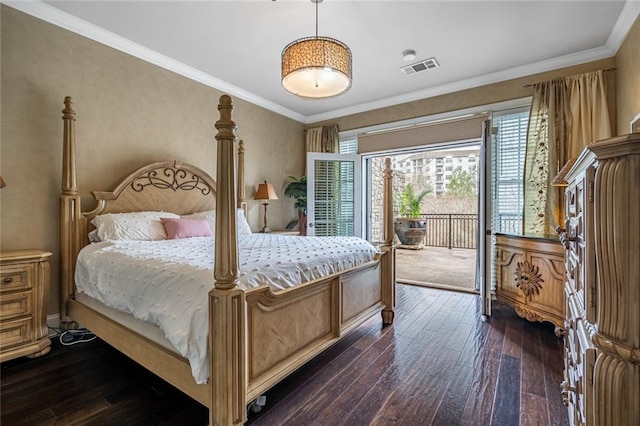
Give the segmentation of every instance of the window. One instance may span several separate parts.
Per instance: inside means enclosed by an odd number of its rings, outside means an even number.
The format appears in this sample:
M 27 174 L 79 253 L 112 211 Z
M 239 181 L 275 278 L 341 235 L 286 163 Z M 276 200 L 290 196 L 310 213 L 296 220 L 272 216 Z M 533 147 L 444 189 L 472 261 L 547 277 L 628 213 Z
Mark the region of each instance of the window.
M 493 230 L 499 232 L 520 234 L 522 230 L 523 188 L 523 174 L 525 155 L 526 137 L 529 115 L 528 109 L 523 108 L 501 112 L 494 113 L 492 125 L 497 128 L 492 151 L 493 173 Z
M 339 153 L 342 154 L 357 154 L 357 138 L 349 138 L 347 139 L 341 139 L 339 142 Z

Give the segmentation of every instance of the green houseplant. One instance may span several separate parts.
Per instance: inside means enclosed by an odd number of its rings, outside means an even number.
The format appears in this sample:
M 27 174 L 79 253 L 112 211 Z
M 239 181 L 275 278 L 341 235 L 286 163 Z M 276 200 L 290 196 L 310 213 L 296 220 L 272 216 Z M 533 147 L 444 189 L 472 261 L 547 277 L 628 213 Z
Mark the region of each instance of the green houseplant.
M 294 205 L 298 213 L 298 227 L 301 235 L 306 235 L 307 213 L 307 177 L 303 176 L 299 178 L 292 176 L 288 176 L 292 181 L 285 187 L 284 192 L 286 196 L 294 198 L 296 201 Z
M 399 195 L 396 196 L 396 202 L 398 206 L 399 215 L 394 222 L 394 229 L 402 246 L 409 248 L 421 248 L 427 232 L 426 223 L 426 219 L 421 217 L 421 213 L 420 208 L 423 198 L 431 192 L 430 188 L 417 192 L 412 184 L 407 184 Z

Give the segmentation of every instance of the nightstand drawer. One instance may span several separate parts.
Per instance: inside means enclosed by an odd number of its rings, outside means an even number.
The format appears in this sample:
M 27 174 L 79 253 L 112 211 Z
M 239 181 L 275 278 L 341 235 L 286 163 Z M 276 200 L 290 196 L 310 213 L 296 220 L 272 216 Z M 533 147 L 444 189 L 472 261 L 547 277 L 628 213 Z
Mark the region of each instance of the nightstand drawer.
M 47 306 L 50 290 L 50 265 L 48 260 L 52 253 L 35 249 L 0 251 L 0 362 L 23 356 L 35 357 L 44 355 L 49 352 L 51 343 L 48 336 L 46 320 Z
M 32 292 L 19 292 L 21 293 L 3 294 L 0 298 L 0 320 L 4 321 L 22 316 L 29 315 L 33 312 L 32 301 Z
M 0 323 L 0 347 L 4 350 L 19 345 L 30 342 L 32 339 L 31 335 L 32 319 L 30 318 L 24 318 L 17 320 L 4 322 Z
M 0 272 L 0 292 L 2 293 L 19 290 L 31 289 L 33 284 L 34 274 L 34 264 L 21 264 L 19 265 L 9 265 L 3 266 Z

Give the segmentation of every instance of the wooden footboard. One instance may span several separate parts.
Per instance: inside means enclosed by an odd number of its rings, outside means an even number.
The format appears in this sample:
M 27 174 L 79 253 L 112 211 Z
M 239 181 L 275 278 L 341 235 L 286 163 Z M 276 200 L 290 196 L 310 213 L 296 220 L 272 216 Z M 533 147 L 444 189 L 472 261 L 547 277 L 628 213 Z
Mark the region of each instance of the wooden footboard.
M 267 286 L 247 292 L 248 382 L 247 399 L 252 400 L 260 395 L 339 339 L 344 334 L 382 310 L 380 262 L 376 260 L 342 274 L 336 274 L 275 294 Z
M 382 310 L 383 324 L 393 323 L 395 298 L 395 250 L 393 245 L 391 175 L 390 160 L 386 160 L 385 172 L 383 241 L 376 259 L 355 268 L 275 293 L 266 286 L 244 292 L 238 285 L 239 269 L 236 220 L 236 208 L 244 208 L 244 148 L 240 140 L 238 161 L 234 158 L 235 124 L 231 119 L 232 99 L 227 95 L 220 97 L 217 142 L 217 177 L 215 181 L 200 170 L 179 162 L 155 163 L 137 170 L 111 192 L 95 192 L 97 207 L 89 212 L 83 212 L 77 186 L 75 164 L 75 114 L 71 98 L 65 98 L 63 166 L 61 205 L 61 319 L 63 323 L 80 323 L 119 350 L 209 408 L 211 425 L 237 425 L 245 422 L 247 404 L 372 316 Z M 205 385 L 197 385 L 185 359 L 75 300 L 74 270 L 78 251 L 87 244 L 88 221 L 97 214 L 153 210 L 185 214 L 212 208 L 214 204 L 216 211 L 214 275 L 214 287 L 209 293 L 209 382 Z M 135 186 L 139 173 L 144 173 L 145 184 Z M 151 189 L 150 195 L 136 195 L 142 187 Z M 156 182 L 158 175 L 169 177 L 171 182 Z M 193 193 L 187 198 L 177 193 L 178 189 Z M 158 192 L 169 189 L 173 194 L 168 198 Z

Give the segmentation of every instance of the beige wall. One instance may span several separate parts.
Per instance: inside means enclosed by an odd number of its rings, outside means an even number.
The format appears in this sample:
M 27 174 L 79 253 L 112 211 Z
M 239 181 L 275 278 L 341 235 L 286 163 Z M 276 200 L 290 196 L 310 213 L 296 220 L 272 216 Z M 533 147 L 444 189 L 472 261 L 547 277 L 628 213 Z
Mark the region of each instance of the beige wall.
M 150 161 L 176 159 L 192 163 L 215 176 L 215 122 L 218 118 L 217 105 L 221 92 L 27 15 L 3 5 L 1 11 L 2 68 L 1 81 L 1 174 L 8 186 L 0 191 L 0 245 L 2 250 L 38 248 L 53 252 L 52 267 L 52 292 L 48 309 L 49 313 L 58 312 L 59 284 L 59 198 L 61 182 L 62 130 L 61 112 L 65 95 L 74 97 L 77 120 L 78 185 L 82 195 L 93 189 L 104 190 L 134 169 Z M 234 99 L 238 137 L 245 140 L 247 151 L 246 183 L 251 184 L 266 180 L 273 183 L 281 199 L 269 205 L 269 224 L 272 229 L 282 229 L 286 223 L 296 217 L 292 199 L 284 197 L 283 188 L 289 182 L 288 175 L 301 175 L 304 171 L 304 125 L 239 99 Z M 261 205 L 256 201 L 249 201 L 249 222 L 256 232 L 261 226 Z M 247 198 L 254 196 L 254 187 L 246 188 Z
M 638 114 L 640 114 L 640 18 L 638 18 L 629 32 L 617 53 L 615 58 L 617 70 L 618 87 L 617 90 L 617 135 L 629 133 L 631 120 Z

